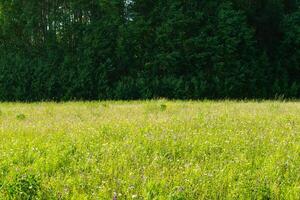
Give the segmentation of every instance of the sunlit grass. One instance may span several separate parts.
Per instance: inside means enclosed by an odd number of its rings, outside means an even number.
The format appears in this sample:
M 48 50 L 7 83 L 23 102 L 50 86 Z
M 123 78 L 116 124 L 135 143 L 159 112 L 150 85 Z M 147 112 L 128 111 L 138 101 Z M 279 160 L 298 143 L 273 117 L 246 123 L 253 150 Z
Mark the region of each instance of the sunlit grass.
M 300 102 L 233 102 L 229 101 L 219 102 L 188 102 L 159 100 L 146 102 L 109 102 L 37 103 L 32 104 L 10 103 L 0 103 L 0 199 L 162 199 L 300 199 Z

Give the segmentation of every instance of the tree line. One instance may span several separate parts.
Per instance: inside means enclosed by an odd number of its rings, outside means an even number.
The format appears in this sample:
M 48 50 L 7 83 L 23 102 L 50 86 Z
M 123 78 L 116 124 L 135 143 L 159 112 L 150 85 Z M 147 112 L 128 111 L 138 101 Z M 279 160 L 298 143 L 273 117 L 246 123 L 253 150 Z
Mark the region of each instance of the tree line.
M 98 0 L 0 0 L 0 101 L 76 100 L 117 99 L 146 99 L 163 97 L 175 99 L 268 98 L 283 96 L 289 98 L 300 98 L 300 4 L 298 0 Z

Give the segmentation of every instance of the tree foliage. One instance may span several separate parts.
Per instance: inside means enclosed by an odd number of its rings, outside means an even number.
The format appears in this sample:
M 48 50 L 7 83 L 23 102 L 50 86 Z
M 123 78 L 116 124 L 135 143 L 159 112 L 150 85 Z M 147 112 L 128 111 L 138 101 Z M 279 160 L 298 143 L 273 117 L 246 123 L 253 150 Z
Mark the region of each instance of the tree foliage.
M 252 0 L 248 1 L 236 0 L 209 0 L 205 1 L 193 0 L 188 1 L 180 0 L 51 0 L 0 0 L 0 100 L 7 101 L 69 100 L 76 99 L 144 99 L 162 97 L 182 99 L 219 98 L 273 98 L 280 95 L 293 98 L 300 98 L 300 15 L 299 0 L 266 0 L 262 1 Z

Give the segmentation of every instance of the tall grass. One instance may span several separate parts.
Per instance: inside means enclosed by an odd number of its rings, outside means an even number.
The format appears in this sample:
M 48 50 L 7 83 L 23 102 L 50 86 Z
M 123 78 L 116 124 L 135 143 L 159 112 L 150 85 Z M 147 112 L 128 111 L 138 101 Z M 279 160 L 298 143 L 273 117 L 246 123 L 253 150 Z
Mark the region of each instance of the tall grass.
M 32 104 L 0 103 L 0 199 L 162 199 L 300 199 L 300 102 L 233 102 L 229 101 L 219 102 L 191 102 L 158 100 L 145 102 L 84 102 L 56 104 L 52 103 L 38 103 Z

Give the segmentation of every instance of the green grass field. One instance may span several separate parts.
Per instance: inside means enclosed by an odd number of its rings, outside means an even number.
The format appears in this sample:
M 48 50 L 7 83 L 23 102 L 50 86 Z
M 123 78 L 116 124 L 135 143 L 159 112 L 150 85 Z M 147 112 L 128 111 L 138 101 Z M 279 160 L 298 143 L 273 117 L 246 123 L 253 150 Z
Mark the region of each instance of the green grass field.
M 146 102 L 116 102 L 40 103 L 29 104 L 13 103 L 0 103 L 0 199 L 115 199 L 159 199 L 163 200 L 219 199 L 300 199 L 300 102 L 233 102 L 229 101 L 219 102 L 188 102 L 159 100 Z

